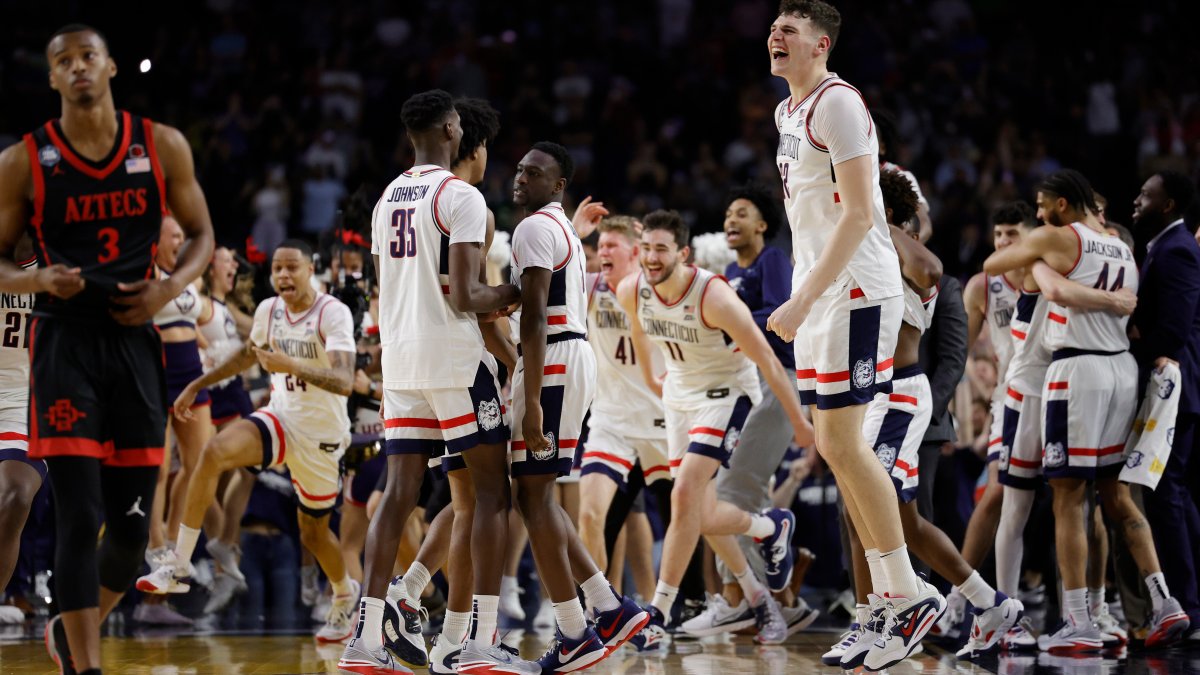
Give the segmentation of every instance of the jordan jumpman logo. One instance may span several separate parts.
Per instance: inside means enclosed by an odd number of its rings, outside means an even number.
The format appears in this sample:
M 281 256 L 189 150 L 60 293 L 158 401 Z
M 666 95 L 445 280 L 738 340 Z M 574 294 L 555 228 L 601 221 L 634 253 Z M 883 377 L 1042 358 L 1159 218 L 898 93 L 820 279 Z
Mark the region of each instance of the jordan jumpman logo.
M 140 509 L 140 504 L 142 497 L 138 496 L 135 502 L 128 511 L 124 514 L 128 516 L 139 515 L 145 517 L 146 516 L 145 512 Z

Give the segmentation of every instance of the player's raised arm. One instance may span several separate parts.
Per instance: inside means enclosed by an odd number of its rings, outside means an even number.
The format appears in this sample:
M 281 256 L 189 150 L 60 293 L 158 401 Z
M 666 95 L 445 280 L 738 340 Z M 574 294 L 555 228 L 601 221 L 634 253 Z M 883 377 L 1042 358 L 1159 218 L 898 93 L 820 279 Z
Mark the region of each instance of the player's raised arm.
M 1031 232 L 1018 243 L 993 253 L 984 262 L 984 272 L 990 275 L 998 275 L 1018 269 L 1032 266 L 1034 262 L 1040 259 L 1057 269 L 1069 269 L 1075 258 L 1078 239 L 1066 229 L 1051 226 L 1037 228 Z

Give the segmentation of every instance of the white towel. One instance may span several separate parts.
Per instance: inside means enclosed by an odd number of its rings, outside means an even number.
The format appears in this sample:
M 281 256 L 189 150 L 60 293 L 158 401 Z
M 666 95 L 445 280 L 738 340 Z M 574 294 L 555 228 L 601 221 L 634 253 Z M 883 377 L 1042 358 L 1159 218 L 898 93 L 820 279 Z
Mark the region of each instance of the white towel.
M 1125 448 L 1125 465 L 1122 469 L 1119 478 L 1124 482 L 1141 484 L 1155 490 L 1170 456 L 1179 402 L 1181 373 L 1178 366 L 1169 363 L 1159 370 L 1153 371 Z

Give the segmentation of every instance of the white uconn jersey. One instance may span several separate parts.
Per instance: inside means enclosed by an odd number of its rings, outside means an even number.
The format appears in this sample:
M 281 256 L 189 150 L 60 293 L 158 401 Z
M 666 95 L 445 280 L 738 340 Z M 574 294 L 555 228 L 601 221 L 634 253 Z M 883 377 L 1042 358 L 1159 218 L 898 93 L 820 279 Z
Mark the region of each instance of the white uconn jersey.
M 931 324 L 939 289 L 935 287 L 929 291 L 928 297 L 923 298 L 907 284 L 904 284 L 904 307 L 903 322 L 918 329 L 922 334 L 928 330 Z
M 355 353 L 352 318 L 349 309 L 337 299 L 325 294 L 318 294 L 313 305 L 304 314 L 292 315 L 279 297 L 265 299 L 256 310 L 250 339 L 253 344 L 265 348 L 273 343 L 274 348 L 306 365 L 321 368 L 330 368 L 329 352 L 340 351 Z M 317 442 L 339 443 L 348 436 L 350 428 L 347 406 L 348 397 L 324 390 L 293 375 L 282 373 L 271 373 L 271 397 L 268 409 L 278 414 L 290 428 L 290 432 Z
M 0 293 L 0 352 L 0 401 L 26 401 L 28 396 L 30 360 L 28 350 L 30 312 L 34 302 L 34 294 L 22 294 Z M 31 259 L 20 264 L 23 269 L 32 269 L 36 267 L 36 259 Z
M 986 297 L 984 318 L 987 324 L 990 340 L 997 359 L 997 381 L 1003 383 L 1013 355 L 1014 347 L 1010 325 L 1015 312 L 1019 291 L 1002 275 L 993 276 L 987 275 L 985 281 L 985 289 Z
M 1021 291 L 1016 303 L 1016 308 L 1011 320 L 1010 331 L 1013 353 L 1006 374 L 1007 386 L 1024 395 L 1040 395 L 1045 376 L 1051 357 L 1044 340 L 1044 333 L 1047 320 L 1047 302 L 1040 292 Z M 999 392 L 1003 389 L 997 386 Z
M 458 243 L 481 243 L 485 242 L 487 210 L 481 193 L 445 169 L 430 165 L 415 166 L 392 181 L 377 204 L 372 219 L 372 253 L 378 256 L 380 271 L 379 317 L 384 387 L 398 389 L 468 388 L 474 381 L 485 348 L 475 315 L 457 311 L 449 305 L 449 246 Z
M 1079 253 L 1075 265 L 1065 277 L 1089 287 L 1112 291 L 1127 288 L 1136 294 L 1138 287 L 1138 270 L 1131 249 L 1117 237 L 1097 232 L 1079 222 L 1066 225 L 1079 237 Z M 1125 329 L 1129 318 L 1105 311 L 1092 311 L 1068 308 L 1051 302 L 1047 316 L 1046 343 L 1050 350 L 1073 349 L 1109 352 L 1127 351 L 1129 344 Z
M 640 273 L 638 280 L 637 297 L 638 317 L 644 333 L 657 344 L 663 353 L 667 374 L 663 389 L 663 403 L 678 410 L 698 409 L 721 399 L 749 396 L 754 404 L 762 399 L 755 365 L 746 357 L 723 331 L 709 326 L 702 320 L 703 297 L 710 283 L 726 283 L 712 273 L 692 266 L 692 279 L 687 289 L 677 301 L 667 304 Z
M 581 243 L 559 202 L 551 202 L 519 223 L 513 234 L 511 275 L 513 285 L 522 288 L 521 276 L 525 269 L 532 267 L 552 270 L 546 309 L 548 339 L 560 334 L 587 335 L 587 314 L 586 263 Z M 519 311 L 512 323 L 519 336 Z
M 651 354 L 635 354 L 628 318 L 618 301 L 615 291 L 607 286 L 600 274 L 591 275 L 588 316 L 588 339 L 597 357 L 597 388 L 591 411 L 593 428 L 603 427 L 628 438 L 649 439 L 665 439 L 665 418 L 661 400 L 649 388 L 643 379 L 638 359 L 650 358 L 653 372 L 660 373 L 664 370 L 662 352 L 655 348 Z
M 878 143 L 871 119 L 859 92 L 833 73 L 802 100 L 794 103 L 789 97 L 776 108 L 775 117 L 780 136 L 776 161 L 783 181 L 785 207 L 792 232 L 794 260 L 793 290 L 797 289 L 818 259 L 828 242 L 842 213 L 842 207 L 833 165 L 864 155 L 871 155 L 872 210 L 873 224 L 845 269 L 823 294 L 828 295 L 844 292 L 851 282 L 862 290 L 870 301 L 901 295 L 902 287 L 898 258 L 890 239 L 879 181 Z
M 225 302 L 213 298 L 211 301 L 213 312 L 208 322 L 198 324 L 197 329 L 207 344 L 206 352 L 210 366 L 210 370 L 220 365 L 241 349 L 242 344 L 233 315 L 228 309 Z M 231 377 L 212 385 L 216 387 L 220 387 L 235 379 Z

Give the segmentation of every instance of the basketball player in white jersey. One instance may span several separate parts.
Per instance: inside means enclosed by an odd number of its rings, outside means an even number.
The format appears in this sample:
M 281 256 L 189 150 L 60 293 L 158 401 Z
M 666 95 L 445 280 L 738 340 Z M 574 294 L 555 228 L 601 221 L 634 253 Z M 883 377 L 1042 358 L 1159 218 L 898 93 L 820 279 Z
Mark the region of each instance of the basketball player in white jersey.
M 976 344 L 986 325 L 988 339 L 996 358 L 996 385 L 991 402 L 991 428 L 988 439 L 986 487 L 969 520 L 961 549 L 963 558 L 975 569 L 982 565 L 993 540 L 1000 515 L 1001 493 L 997 461 L 1001 455 L 1001 437 L 1006 376 L 1013 351 L 1009 322 L 1014 313 L 1023 273 L 1019 270 L 993 276 L 980 272 L 971 277 L 964 288 L 963 297 L 968 319 L 968 351 Z M 1001 250 L 1019 241 L 1035 225 L 1032 209 L 1022 202 L 1011 202 L 998 206 L 991 215 L 994 250 Z M 966 609 L 966 599 L 955 585 L 947 597 L 947 609 L 933 630 L 934 634 L 948 634 L 961 623 Z M 1015 598 L 1017 589 L 1006 590 L 1001 586 L 1002 591 Z
M 137 589 L 155 594 L 187 592 L 189 585 L 179 582 L 194 572 L 190 562 L 205 511 L 213 501 L 220 473 L 242 467 L 288 467 L 299 501 L 297 513 L 302 544 L 313 553 L 333 585 L 334 599 L 325 625 L 317 634 L 318 641 L 339 642 L 349 637 L 353 624 L 353 609 L 359 593 L 359 584 L 348 577 L 336 538 L 329 528 L 329 518 L 339 494 L 339 460 L 350 440 L 347 398 L 352 386 L 355 355 L 352 319 L 348 308 L 333 297 L 315 291 L 309 283 L 312 275 L 311 248 L 300 240 L 286 240 L 275 250 L 272 262 L 272 283 L 279 295 L 263 301 L 256 310 L 251 335 L 245 347 L 221 365 L 188 384 L 174 402 L 174 414 L 187 419 L 198 391 L 246 369 L 256 362 L 271 374 L 272 396 L 269 404 L 246 419 L 231 423 L 207 443 L 186 488 L 178 539 L 157 570 L 137 580 Z
M 650 618 L 635 603 L 616 594 L 585 548 L 566 513 L 555 499 L 555 480 L 571 470 L 585 414 L 594 397 L 597 359 L 586 341 L 587 323 L 586 271 L 582 245 L 560 203 L 573 174 L 573 162 L 563 145 L 540 141 L 519 162 L 513 184 L 513 202 L 528 214 L 516 227 L 512 241 L 512 278 L 522 291 L 519 317 L 519 360 L 513 378 L 513 421 L 512 468 L 518 487 L 516 500 L 527 530 L 538 570 L 551 600 L 558 628 L 556 639 L 538 662 L 543 673 L 570 672 L 593 665 L 635 635 Z M 595 629 L 588 626 L 575 589 L 578 582 L 595 614 Z M 470 673 L 467 653 L 464 647 L 458 671 Z M 480 639 L 480 627 L 473 624 L 471 640 Z
M 670 478 L 667 456 L 665 420 L 661 398 L 649 388 L 643 379 L 639 359 L 650 359 L 654 373 L 663 373 L 662 355 L 657 349 L 644 354 L 635 350 L 628 319 L 617 298 L 617 289 L 622 280 L 638 272 L 639 245 L 641 224 L 628 216 L 603 219 L 599 225 L 598 255 L 602 271 L 587 275 L 588 301 L 588 338 L 597 357 L 598 372 L 596 397 L 592 405 L 587 446 L 582 459 L 580 537 L 600 569 L 608 569 L 605 535 L 606 518 L 617 491 L 627 489 L 629 472 L 636 467 L 643 472 L 646 485 Z
M 1090 613 L 1086 581 L 1087 541 L 1083 514 L 1088 482 L 1094 482 L 1106 517 L 1121 526 L 1131 553 L 1144 577 L 1153 603 L 1152 623 L 1145 642 L 1148 648 L 1172 643 L 1180 637 L 1190 623 L 1177 600 L 1171 598 L 1160 569 L 1149 526 L 1133 502 L 1127 485 L 1118 480 L 1126 440 L 1136 411 L 1137 371 L 1125 336 L 1128 318 L 1109 311 L 1083 310 L 1048 301 L 1044 339 L 1052 355 L 1042 390 L 1043 470 L 1053 489 L 1057 551 L 1067 620 L 1059 631 L 1038 643 L 1042 649 L 1054 652 L 1099 651 L 1104 641 Z M 1138 271 L 1130 248 L 1087 217 L 1087 211 L 1096 212 L 1092 187 L 1080 173 L 1066 168 L 1049 175 L 1037 189 L 1038 218 L 1055 227 L 1038 228 L 1019 244 L 991 255 L 985 263 L 985 272 L 997 274 L 1041 261 L 1070 280 L 1101 290 L 1137 289 Z
M 734 576 L 754 612 L 761 643 L 777 644 L 787 638 L 787 625 L 768 589 L 779 591 L 789 583 L 794 562 L 791 541 L 796 519 L 789 510 L 773 508 L 755 515 L 716 498 L 715 475 L 737 449 L 740 433 L 752 406 L 762 399 L 755 365 L 760 369 L 785 410 L 799 446 L 809 446 L 814 438 L 787 375 L 743 301 L 721 277 L 687 264 L 689 229 L 677 212 L 659 210 L 646 215 L 641 239 L 642 274 L 625 278 L 617 292 L 626 315 L 635 319 L 630 325 L 635 344 L 643 354 L 653 347 L 661 350 L 667 366 L 665 380 L 651 370 L 648 359 L 642 361 L 643 376 L 652 387 L 661 388 L 666 413 L 668 458 L 675 484 L 672 494 L 672 519 L 665 536 L 658 584 L 650 611 L 651 623 L 641 637 L 646 646 L 665 639 L 665 628 L 689 560 L 701 535 Z M 736 540 L 736 535 L 750 535 L 762 543 L 768 586 L 756 578 Z
M 6 289 L 0 296 L 0 427 L 0 501 L 6 505 L 0 512 L 0 590 L 6 587 L 16 566 L 20 543 L 20 537 L 32 503 L 46 475 L 45 461 L 28 459 L 28 441 L 27 418 L 29 379 L 28 328 L 35 292 L 41 291 L 57 271 L 49 268 L 37 270 L 31 239 L 23 238 L 14 252 L 14 259 L 27 274 L 26 278 L 30 283 L 23 289 Z M 18 609 L 0 604 L 0 624 L 24 622 L 24 614 Z
M 876 611 L 884 629 L 863 662 L 868 669 L 880 670 L 908 657 L 946 607 L 944 597 L 917 577 L 907 555 L 894 489 L 862 434 L 865 409 L 877 392 L 889 392 L 893 355 L 903 312 L 902 282 L 896 252 L 890 241 L 879 186 L 878 143 L 870 115 L 859 92 L 827 69 L 828 57 L 840 30 L 841 18 L 836 9 L 819 0 L 784 0 L 767 42 L 772 74 L 786 79 L 792 95 L 777 108 L 775 117 L 780 136 L 777 158 L 792 235 L 795 262 L 792 297 L 772 314 L 767 326 L 786 340 L 795 340 L 797 376 L 802 402 L 813 405 L 818 449 L 836 476 L 849 514 L 867 551 L 878 551 L 886 580 L 886 600 Z
M 480 282 L 481 248 L 486 238 L 487 210 L 480 192 L 448 171 L 458 153 L 463 132 L 453 99 L 445 91 L 433 90 L 413 95 L 402 107 L 401 116 L 415 151 L 415 165 L 390 183 L 375 208 L 372 220 L 372 249 L 380 285 L 379 319 L 384 387 L 383 411 L 388 474 L 383 499 L 371 522 L 367 540 L 364 595 L 360 606 L 358 631 L 338 662 L 340 673 L 399 673 L 428 664 L 423 641 L 393 640 L 396 655 L 384 649 L 382 630 L 387 583 L 404 527 L 416 503 L 428 459 L 449 450 L 462 453 L 475 489 L 476 506 L 471 547 L 472 568 L 497 572 L 494 579 L 487 572 L 474 575 L 477 598 L 497 595 L 505 545 L 509 488 L 507 476 L 507 430 L 494 361 L 486 353 L 477 315 L 493 312 L 517 301 L 517 289 L 510 285 L 492 287 Z M 490 639 L 480 643 L 474 657 L 482 663 L 526 673 L 538 672 L 537 666 L 495 648 Z

